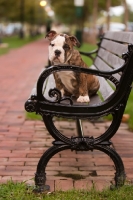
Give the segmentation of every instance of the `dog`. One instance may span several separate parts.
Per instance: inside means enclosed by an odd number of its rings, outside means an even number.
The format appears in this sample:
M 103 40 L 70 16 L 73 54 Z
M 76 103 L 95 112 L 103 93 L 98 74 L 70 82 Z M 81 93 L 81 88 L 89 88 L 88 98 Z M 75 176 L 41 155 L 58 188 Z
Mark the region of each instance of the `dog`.
M 95 75 L 88 74 L 69 71 L 63 71 L 59 72 L 55 72 L 54 75 L 56 86 L 57 89 L 60 90 L 62 96 L 75 96 L 77 100 L 77 102 L 86 102 L 86 103 L 90 102 L 90 100 L 89 96 L 92 95 L 96 94 L 100 86 L 98 79 Z M 88 66 L 84 63 L 78 50 L 75 49 L 74 46 L 80 47 L 80 44 L 78 40 L 75 36 L 70 36 L 66 34 L 58 34 L 56 31 L 52 30 L 46 34 L 45 38 L 46 38 L 50 41 L 49 46 L 49 58 L 51 65 L 65 64 L 74 65 L 81 67 L 87 68 Z

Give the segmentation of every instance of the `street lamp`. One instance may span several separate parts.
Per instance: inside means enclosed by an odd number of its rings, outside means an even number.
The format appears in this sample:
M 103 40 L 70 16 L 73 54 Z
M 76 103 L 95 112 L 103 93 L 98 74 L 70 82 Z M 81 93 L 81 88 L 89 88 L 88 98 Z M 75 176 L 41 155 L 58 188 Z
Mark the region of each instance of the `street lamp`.
M 83 14 L 83 12 L 84 0 L 74 0 L 74 4 L 76 8 L 76 17 L 78 18 L 82 18 Z
M 41 0 L 40 2 L 40 6 L 42 6 L 43 7 L 47 5 L 47 2 L 45 0 Z
M 83 22 L 83 12 L 84 0 L 74 0 L 74 5 L 76 9 L 76 16 L 78 20 L 77 19 L 77 24 L 79 24 L 79 25 L 76 31 L 76 36 L 81 44 L 82 42 L 82 36 Z
M 25 13 L 25 0 L 20 0 L 20 17 L 21 27 L 22 25 L 19 35 L 21 36 L 19 37 L 23 39 L 24 37 L 24 29 L 23 31 L 24 27 L 24 19 L 25 21 L 24 17 L 25 19 L 24 13 L 25 15 L 24 11 Z
M 74 5 L 77 6 L 84 6 L 84 0 L 74 0 Z

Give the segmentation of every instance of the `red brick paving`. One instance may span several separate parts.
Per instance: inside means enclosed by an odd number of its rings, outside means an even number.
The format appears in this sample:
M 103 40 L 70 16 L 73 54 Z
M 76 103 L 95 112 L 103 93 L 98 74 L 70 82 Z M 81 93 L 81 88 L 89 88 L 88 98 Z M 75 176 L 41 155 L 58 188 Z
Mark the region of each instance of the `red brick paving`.
M 0 99 L 0 183 L 4 183 L 12 178 L 13 181 L 26 181 L 27 183 L 34 184 L 33 178 L 39 158 L 46 149 L 51 145 L 52 139 L 41 120 L 37 121 L 26 120 L 25 115 L 24 104 L 28 97 L 35 82 L 36 81 L 41 70 L 47 61 L 48 54 L 47 49 L 48 43 L 43 39 L 27 45 L 19 49 L 12 50 L 7 54 L 0 57 L 0 78 L 1 82 Z M 51 187 L 51 191 L 58 190 L 66 190 L 74 188 L 79 189 L 90 189 L 94 183 L 98 190 L 102 190 L 103 188 L 108 187 L 113 179 L 115 171 L 114 168 L 113 163 L 108 156 L 99 151 L 89 152 L 71 152 L 70 150 L 66 150 L 55 155 L 50 161 L 46 169 L 47 177 L 47 182 Z M 133 165 L 133 133 L 129 131 L 126 124 L 122 124 L 117 133 L 112 140 L 113 144 L 117 151 L 123 159 L 128 180 L 133 180 L 133 175 L 132 171 Z M 98 136 L 106 129 L 110 122 L 98 123 L 92 123 L 84 121 L 83 127 L 86 135 Z M 74 122 L 62 121 L 56 121 L 55 124 L 62 132 L 70 138 L 71 134 L 76 135 Z

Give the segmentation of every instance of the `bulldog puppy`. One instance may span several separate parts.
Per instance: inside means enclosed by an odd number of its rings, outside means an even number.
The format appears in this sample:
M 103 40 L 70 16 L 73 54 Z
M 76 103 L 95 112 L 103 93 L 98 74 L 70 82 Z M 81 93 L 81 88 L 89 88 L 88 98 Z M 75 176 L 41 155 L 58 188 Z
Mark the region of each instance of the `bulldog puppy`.
M 62 71 L 58 72 L 55 72 L 54 75 L 55 80 L 57 89 L 61 91 L 62 96 L 69 96 L 73 95 L 77 98 L 77 102 L 90 102 L 90 100 L 89 96 L 95 94 L 98 90 L 100 85 L 98 80 L 96 76 L 83 73 L 77 73 L 70 71 Z M 64 34 L 59 34 L 55 32 L 57 31 L 52 30 L 46 34 L 46 38 L 50 41 L 49 48 L 49 59 L 52 65 L 64 64 L 75 65 L 81 67 L 88 68 L 88 66 L 84 63 L 78 50 L 74 49 L 74 46 L 80 47 L 80 43 L 79 42 L 75 36 L 71 36 Z

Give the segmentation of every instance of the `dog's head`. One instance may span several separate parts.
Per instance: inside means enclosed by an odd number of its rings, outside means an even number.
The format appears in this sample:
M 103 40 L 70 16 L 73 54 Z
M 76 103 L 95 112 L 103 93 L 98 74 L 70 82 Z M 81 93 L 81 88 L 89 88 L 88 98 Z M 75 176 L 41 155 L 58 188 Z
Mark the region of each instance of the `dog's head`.
M 67 63 L 69 59 L 70 59 L 72 54 L 73 48 L 75 46 L 79 47 L 81 45 L 75 36 L 69 36 L 65 34 L 57 34 L 56 31 L 52 30 L 46 34 L 46 38 L 50 41 L 49 48 L 49 60 L 50 60 L 52 64 L 60 64 Z

